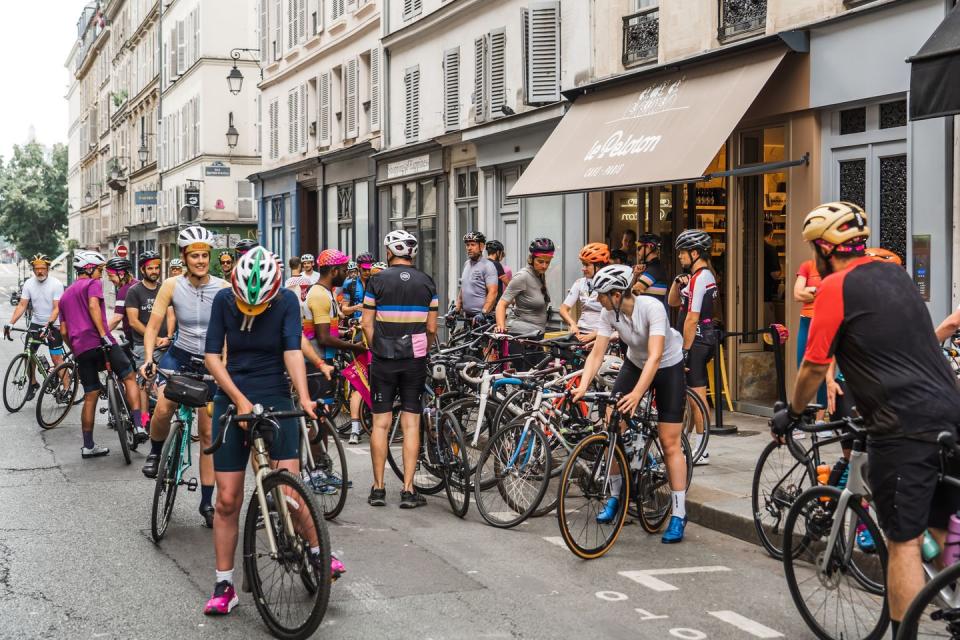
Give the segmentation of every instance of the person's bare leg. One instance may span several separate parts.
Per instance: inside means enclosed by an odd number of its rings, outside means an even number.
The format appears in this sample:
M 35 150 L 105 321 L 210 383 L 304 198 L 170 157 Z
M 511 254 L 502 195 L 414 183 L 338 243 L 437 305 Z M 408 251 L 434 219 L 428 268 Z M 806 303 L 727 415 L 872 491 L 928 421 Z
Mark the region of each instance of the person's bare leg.
M 392 412 L 386 412 L 373 414 L 373 428 L 370 438 L 370 448 L 372 468 L 374 478 L 373 487 L 377 489 L 384 489 L 384 471 L 387 458 L 388 436 L 392 416 Z
M 414 478 L 417 466 L 420 449 L 420 413 L 402 411 L 400 417 L 404 438 L 403 447 L 404 491 L 414 492 Z
M 234 568 L 234 558 L 239 535 L 239 517 L 244 495 L 244 472 L 216 472 L 216 482 L 219 488 L 215 509 L 213 534 L 216 559 L 216 570 L 221 571 L 227 571 Z
M 922 535 L 916 538 L 905 542 L 886 541 L 889 556 L 887 573 L 888 597 L 891 621 L 901 622 L 908 607 L 924 585 L 924 574 L 921 562 L 921 551 Z

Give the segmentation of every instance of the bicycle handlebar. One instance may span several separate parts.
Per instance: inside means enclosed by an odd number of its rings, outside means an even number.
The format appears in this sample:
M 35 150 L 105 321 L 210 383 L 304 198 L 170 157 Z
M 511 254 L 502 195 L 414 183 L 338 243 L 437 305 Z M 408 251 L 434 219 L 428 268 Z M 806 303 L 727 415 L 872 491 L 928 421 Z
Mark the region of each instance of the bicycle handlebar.
M 213 454 L 222 446 L 229 427 L 236 422 L 250 422 L 256 424 L 268 420 L 275 421 L 290 418 L 300 418 L 306 415 L 302 410 L 289 410 L 279 411 L 265 410 L 261 404 L 254 405 L 252 414 L 233 414 L 236 410 L 235 405 L 230 404 L 220 420 L 221 428 L 216 438 L 210 447 L 204 448 L 203 453 L 207 455 Z

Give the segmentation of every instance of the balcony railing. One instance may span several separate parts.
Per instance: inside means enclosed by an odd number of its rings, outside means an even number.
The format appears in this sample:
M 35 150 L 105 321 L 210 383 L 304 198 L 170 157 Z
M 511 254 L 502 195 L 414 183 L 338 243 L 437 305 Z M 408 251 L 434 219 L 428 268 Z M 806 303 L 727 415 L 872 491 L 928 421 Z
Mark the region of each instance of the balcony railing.
M 742 35 L 764 30 L 766 21 L 767 9 L 767 0 L 719 0 L 719 40 L 725 41 Z
M 622 62 L 624 66 L 628 66 L 644 62 L 655 61 L 658 57 L 659 27 L 659 15 L 658 8 L 654 7 L 631 15 L 623 17 L 623 43 Z

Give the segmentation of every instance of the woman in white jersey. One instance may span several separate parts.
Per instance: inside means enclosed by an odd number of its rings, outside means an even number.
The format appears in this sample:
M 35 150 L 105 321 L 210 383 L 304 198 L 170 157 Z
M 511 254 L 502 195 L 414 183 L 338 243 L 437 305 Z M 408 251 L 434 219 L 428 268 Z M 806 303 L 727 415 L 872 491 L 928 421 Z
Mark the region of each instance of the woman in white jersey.
M 582 248 L 579 255 L 582 266 L 583 277 L 575 281 L 571 287 L 559 310 L 560 315 L 570 328 L 573 335 L 582 343 L 588 343 L 595 340 L 600 323 L 600 316 L 603 309 L 598 300 L 596 292 L 592 290 L 591 282 L 596 273 L 610 262 L 610 252 L 608 246 L 602 243 L 590 243 Z M 580 317 L 575 320 L 570 310 L 579 302 L 580 304 Z

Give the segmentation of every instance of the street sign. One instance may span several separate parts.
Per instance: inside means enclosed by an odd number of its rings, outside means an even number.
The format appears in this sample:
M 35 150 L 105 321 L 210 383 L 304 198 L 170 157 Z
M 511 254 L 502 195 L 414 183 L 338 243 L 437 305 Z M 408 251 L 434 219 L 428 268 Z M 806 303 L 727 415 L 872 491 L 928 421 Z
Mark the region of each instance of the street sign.
M 185 201 L 185 205 L 188 206 L 198 208 L 200 207 L 200 194 L 199 189 L 195 188 L 189 188 L 189 187 L 184 190 Z
M 115 253 L 117 257 L 123 258 L 127 258 L 129 254 L 129 250 L 126 245 L 120 244 L 115 249 Z
M 157 205 L 157 191 L 139 191 L 135 193 L 135 200 L 134 204 L 137 206 L 146 206 Z
M 231 168 L 220 163 L 215 163 L 204 168 L 204 175 L 208 177 L 229 177 L 231 174 Z

